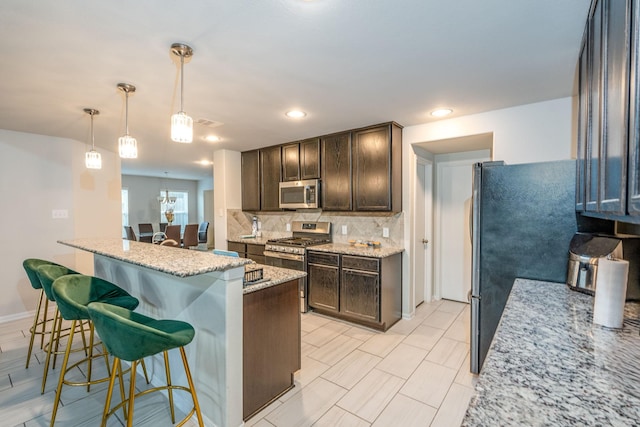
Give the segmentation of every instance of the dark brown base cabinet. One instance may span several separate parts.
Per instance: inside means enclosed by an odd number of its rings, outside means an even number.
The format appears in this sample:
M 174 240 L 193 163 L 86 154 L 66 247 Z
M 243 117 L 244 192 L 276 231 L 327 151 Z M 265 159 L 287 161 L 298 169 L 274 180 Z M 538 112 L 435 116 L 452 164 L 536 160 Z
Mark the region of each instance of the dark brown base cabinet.
M 382 258 L 377 258 L 308 251 L 308 283 L 309 305 L 317 312 L 355 322 L 366 326 L 385 331 L 401 318 L 401 304 L 402 268 L 401 253 Z
M 246 420 L 294 386 L 294 372 L 301 368 L 301 339 L 300 310 L 298 290 L 298 279 L 243 295 L 243 419 Z
M 243 243 L 228 241 L 227 244 L 228 250 L 238 252 L 239 256 L 243 258 L 247 258 L 252 260 L 257 263 L 261 264 L 265 264 L 265 257 L 264 255 L 265 245 L 249 243 Z

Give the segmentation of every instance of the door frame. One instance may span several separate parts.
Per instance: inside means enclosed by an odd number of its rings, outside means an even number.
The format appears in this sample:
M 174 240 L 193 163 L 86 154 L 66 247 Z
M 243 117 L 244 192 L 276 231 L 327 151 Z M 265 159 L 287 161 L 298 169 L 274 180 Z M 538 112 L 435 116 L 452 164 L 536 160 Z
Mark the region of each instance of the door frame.
M 425 168 L 425 193 L 429 187 L 431 193 L 430 200 L 425 199 L 425 211 L 424 224 L 425 232 L 433 238 L 433 161 L 416 153 L 413 153 L 411 165 L 411 197 L 414 202 L 419 188 L 417 184 L 418 176 L 418 168 Z M 417 236 L 415 231 L 416 229 L 416 223 L 419 219 L 416 214 L 416 203 L 411 204 L 410 240 L 411 256 L 409 257 L 410 269 L 410 303 L 411 317 L 415 313 L 416 289 L 417 284 L 415 283 L 417 261 L 414 249 L 419 242 L 421 242 L 424 236 Z M 431 242 L 427 254 L 426 266 L 425 264 L 424 302 L 429 302 L 433 300 L 433 252 Z

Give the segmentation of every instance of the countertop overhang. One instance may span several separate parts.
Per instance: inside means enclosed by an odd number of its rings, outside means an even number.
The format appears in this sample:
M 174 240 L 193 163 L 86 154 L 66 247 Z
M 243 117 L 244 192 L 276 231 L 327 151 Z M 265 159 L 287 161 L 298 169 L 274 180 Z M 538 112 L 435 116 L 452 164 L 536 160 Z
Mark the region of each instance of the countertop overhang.
M 115 238 L 83 238 L 85 239 L 59 240 L 58 243 L 111 258 L 148 268 L 180 277 L 188 277 L 213 272 L 223 271 L 253 263 L 249 259 L 215 255 L 210 252 L 177 248 L 147 243 L 143 243 Z
M 565 284 L 516 279 L 476 387 L 476 394 L 472 400 L 462 426 L 525 425 L 548 426 L 577 425 L 637 425 L 640 421 L 640 335 L 640 304 L 627 302 L 623 330 L 613 330 L 593 324 L 593 297 L 570 290 Z

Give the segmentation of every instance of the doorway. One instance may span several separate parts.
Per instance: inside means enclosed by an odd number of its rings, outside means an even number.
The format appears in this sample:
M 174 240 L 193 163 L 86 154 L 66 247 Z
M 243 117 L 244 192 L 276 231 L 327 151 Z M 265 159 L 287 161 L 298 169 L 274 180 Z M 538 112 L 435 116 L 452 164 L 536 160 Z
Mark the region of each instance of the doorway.
M 413 219 L 413 245 L 412 250 L 414 257 L 413 281 L 415 288 L 415 307 L 425 301 L 429 302 L 433 299 L 432 284 L 432 237 L 432 220 L 433 204 L 432 189 L 433 165 L 431 161 L 416 155 L 415 160 L 416 176 L 414 192 L 414 201 L 415 205 Z
M 468 302 L 465 290 L 470 287 L 470 280 L 465 279 L 465 270 L 470 276 L 471 262 L 468 216 L 470 211 L 471 175 L 473 163 L 492 160 L 493 132 L 412 144 L 414 152 L 411 177 L 412 182 L 411 237 L 410 296 L 413 308 L 425 301 L 444 298 Z M 421 216 L 425 218 L 425 236 L 429 233 L 428 243 L 421 249 L 422 236 L 417 234 L 421 223 L 416 219 Z M 468 168 L 469 177 L 458 177 L 454 168 L 447 168 L 457 162 L 465 163 L 462 169 Z M 442 209 L 444 203 L 452 203 L 455 219 L 447 217 L 443 223 L 442 219 L 449 213 Z M 452 258 L 458 262 L 454 267 L 447 259 Z M 419 158 L 430 166 L 421 166 Z M 453 284 L 455 295 L 449 295 Z M 423 188 L 424 192 L 419 194 L 418 188 Z M 443 245 L 444 239 L 451 239 Z M 469 193 L 468 197 L 464 196 L 465 191 Z M 421 214 L 423 206 L 425 211 Z

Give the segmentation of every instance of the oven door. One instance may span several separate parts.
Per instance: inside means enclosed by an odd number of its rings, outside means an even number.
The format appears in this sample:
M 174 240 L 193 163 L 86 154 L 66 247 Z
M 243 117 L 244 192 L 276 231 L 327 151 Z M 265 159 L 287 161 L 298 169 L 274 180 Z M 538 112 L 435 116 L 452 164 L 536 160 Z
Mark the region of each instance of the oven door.
M 305 271 L 305 263 L 304 256 L 293 254 L 268 251 L 264 251 L 265 260 L 265 264 L 271 266 L 296 270 L 301 271 Z M 307 281 L 305 277 L 299 280 L 299 292 L 301 308 L 301 312 L 304 313 L 308 311 L 308 302 L 306 296 L 307 295 L 306 286 Z

